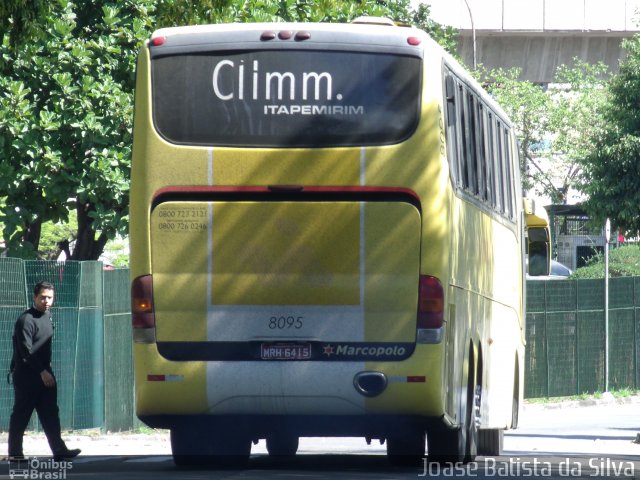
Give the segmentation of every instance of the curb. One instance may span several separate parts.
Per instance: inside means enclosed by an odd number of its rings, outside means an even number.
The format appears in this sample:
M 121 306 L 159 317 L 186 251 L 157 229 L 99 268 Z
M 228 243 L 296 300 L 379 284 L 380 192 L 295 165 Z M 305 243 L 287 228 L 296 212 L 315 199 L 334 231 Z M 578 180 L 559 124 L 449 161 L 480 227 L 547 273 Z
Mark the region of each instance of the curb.
M 608 392 L 603 394 L 601 398 L 590 398 L 582 400 L 564 400 L 556 402 L 542 403 L 529 403 L 525 400 L 523 407 L 524 411 L 550 410 L 553 409 L 576 408 L 599 406 L 608 406 L 632 404 L 640 404 L 640 395 L 636 395 L 625 397 L 615 397 L 610 393 Z

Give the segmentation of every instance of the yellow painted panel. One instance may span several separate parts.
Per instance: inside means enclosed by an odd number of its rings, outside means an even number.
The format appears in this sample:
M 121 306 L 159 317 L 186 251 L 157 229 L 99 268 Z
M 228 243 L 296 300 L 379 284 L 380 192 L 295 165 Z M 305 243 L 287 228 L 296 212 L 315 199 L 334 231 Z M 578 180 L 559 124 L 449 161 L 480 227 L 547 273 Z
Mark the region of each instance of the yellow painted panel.
M 167 202 L 160 205 L 154 209 L 151 219 L 151 231 L 153 270 L 153 284 L 156 315 L 157 337 L 159 341 L 207 341 L 206 313 L 207 309 L 207 279 L 208 265 L 207 256 L 208 234 L 208 205 L 196 202 L 188 203 Z
M 365 405 L 368 412 L 377 413 L 420 415 L 438 417 L 444 413 L 444 397 L 442 393 L 442 365 L 444 360 L 443 351 L 443 344 L 437 345 L 417 345 L 414 354 L 407 360 L 400 362 L 366 362 L 365 371 L 377 371 L 382 372 L 388 377 L 388 385 L 386 389 L 380 396 L 367 399 Z M 407 377 L 424 376 L 425 382 L 407 382 Z
M 170 362 L 159 355 L 155 344 L 136 344 L 134 346 L 136 394 L 136 415 L 176 414 L 200 414 L 207 413 L 208 405 L 206 394 L 206 364 L 202 362 Z M 148 381 L 148 375 L 171 375 L 172 381 Z
M 257 148 L 245 149 L 216 147 L 213 152 L 213 179 L 216 185 L 287 185 L 285 184 L 347 186 L 358 185 L 360 181 L 360 148 L 305 149 L 261 149 Z
M 376 203 L 372 202 L 365 205 L 366 256 L 365 315 L 365 340 L 371 342 L 413 342 L 415 338 L 417 306 L 417 297 L 420 268 L 420 239 L 421 219 L 419 211 L 410 204 L 402 202 L 390 202 Z
M 359 252 L 360 204 L 348 202 L 247 202 L 215 203 L 213 219 L 214 242 L 212 299 L 214 304 L 231 305 L 359 305 Z

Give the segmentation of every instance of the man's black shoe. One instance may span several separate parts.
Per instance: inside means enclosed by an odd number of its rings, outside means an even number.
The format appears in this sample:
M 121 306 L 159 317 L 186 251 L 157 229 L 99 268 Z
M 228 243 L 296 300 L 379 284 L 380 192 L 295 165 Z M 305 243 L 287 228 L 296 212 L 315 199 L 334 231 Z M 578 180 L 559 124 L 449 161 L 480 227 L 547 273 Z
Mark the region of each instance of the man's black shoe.
M 55 461 L 59 461 L 73 458 L 77 456 L 81 453 L 81 449 L 66 449 L 66 450 L 58 452 L 54 454 L 54 459 Z

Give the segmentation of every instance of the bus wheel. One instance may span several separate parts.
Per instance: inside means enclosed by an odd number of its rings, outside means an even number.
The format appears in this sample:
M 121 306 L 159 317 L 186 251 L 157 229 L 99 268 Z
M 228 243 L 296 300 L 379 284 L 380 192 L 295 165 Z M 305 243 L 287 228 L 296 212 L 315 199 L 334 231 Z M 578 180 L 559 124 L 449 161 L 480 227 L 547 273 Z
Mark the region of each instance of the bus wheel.
M 427 446 L 429 462 L 444 463 L 473 462 L 477 456 L 478 434 L 481 394 L 481 387 L 475 383 L 475 379 L 471 377 L 467 391 L 467 406 L 464 424 L 456 428 L 448 428 L 443 425 L 434 426 L 427 432 L 428 438 Z
M 479 441 L 478 436 L 480 421 L 481 395 L 481 386 L 476 384 L 469 392 L 470 397 L 468 400 L 470 403 L 467 414 L 467 419 L 466 428 L 467 426 L 466 443 L 464 462 L 466 463 L 475 461 L 478 451 L 478 445 Z
M 299 438 L 294 435 L 283 434 L 272 435 L 266 438 L 266 447 L 270 456 L 283 457 L 288 457 L 295 456 L 297 452 L 299 444 Z
M 249 459 L 251 448 L 251 438 L 233 434 L 221 436 L 212 436 L 211 432 L 195 428 L 190 429 L 184 428 L 173 428 L 170 433 L 171 446 L 174 463 L 179 467 L 208 466 L 227 468 L 241 468 L 245 466 Z
M 485 429 L 479 430 L 478 441 L 478 454 L 485 456 L 498 456 L 502 455 L 504 436 L 504 429 Z
M 429 429 L 427 433 L 428 440 L 427 445 L 428 462 L 439 463 L 457 463 L 463 461 L 464 457 L 466 441 L 466 433 L 463 426 L 451 429 L 443 425 L 438 425 Z
M 387 445 L 387 457 L 390 463 L 394 465 L 405 466 L 415 466 L 420 464 L 425 454 L 425 445 L 426 441 L 425 432 L 419 429 L 413 429 L 402 434 L 398 434 L 388 437 L 386 441 Z

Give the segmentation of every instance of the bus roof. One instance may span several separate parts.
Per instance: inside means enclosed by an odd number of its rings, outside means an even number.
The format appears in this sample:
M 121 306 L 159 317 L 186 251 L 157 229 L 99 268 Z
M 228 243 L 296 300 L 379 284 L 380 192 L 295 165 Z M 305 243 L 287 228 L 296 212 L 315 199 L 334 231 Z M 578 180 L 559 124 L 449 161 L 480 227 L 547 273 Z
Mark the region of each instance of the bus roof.
M 400 50 L 405 53 L 412 53 L 421 56 L 423 42 L 435 42 L 423 31 L 413 27 L 395 26 L 377 23 L 359 23 L 242 23 L 188 26 L 164 28 L 155 31 L 151 37 L 151 45 L 163 47 L 156 50 L 156 54 L 176 54 L 186 51 L 199 51 L 206 47 L 237 49 L 241 44 L 243 48 L 256 48 L 283 49 L 292 48 L 295 42 L 295 48 L 331 49 L 347 45 L 351 48 L 363 47 L 369 49 L 373 48 L 387 52 Z
M 549 222 L 548 215 L 545 209 L 539 203 L 534 200 L 530 198 L 524 198 L 523 203 L 526 225 L 528 227 L 549 227 Z

